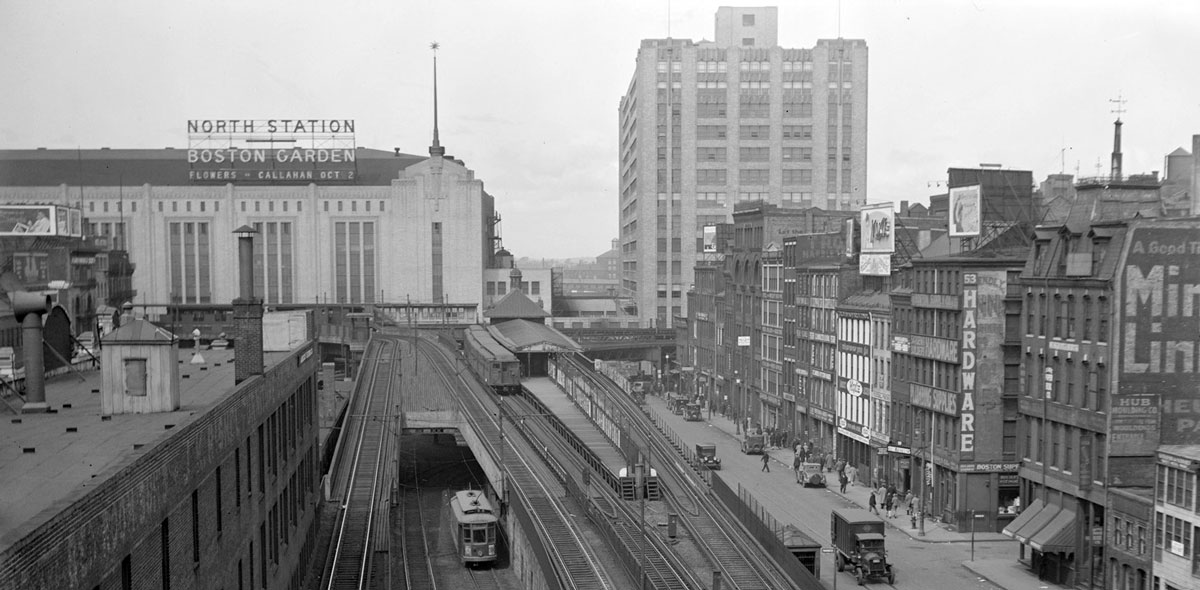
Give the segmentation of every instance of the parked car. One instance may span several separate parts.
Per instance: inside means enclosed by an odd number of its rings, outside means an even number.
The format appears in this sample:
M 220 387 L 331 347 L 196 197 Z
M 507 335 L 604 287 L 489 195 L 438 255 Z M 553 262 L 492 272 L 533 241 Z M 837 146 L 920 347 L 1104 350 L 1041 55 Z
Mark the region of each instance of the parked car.
M 687 403 L 684 408 L 684 421 L 703 421 L 700 405 L 697 403 Z
M 716 445 L 711 443 L 697 443 L 695 446 L 697 467 L 713 470 L 721 470 L 721 460 L 716 455 Z
M 743 439 L 741 442 L 741 451 L 745 454 L 761 454 L 765 452 L 765 435 L 760 428 L 747 428 Z
M 818 463 L 803 463 L 801 467 L 800 482 L 806 487 L 827 487 L 826 477 L 822 469 L 822 465 Z

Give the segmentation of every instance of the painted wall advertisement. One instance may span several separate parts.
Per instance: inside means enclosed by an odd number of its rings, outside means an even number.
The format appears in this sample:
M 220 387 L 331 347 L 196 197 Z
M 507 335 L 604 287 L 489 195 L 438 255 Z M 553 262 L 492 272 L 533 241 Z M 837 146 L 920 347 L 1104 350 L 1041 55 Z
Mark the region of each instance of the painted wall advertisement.
M 976 460 L 977 440 L 1000 441 L 1001 436 L 991 425 L 1000 421 L 988 417 L 981 419 L 978 415 L 979 400 L 999 400 L 1003 381 L 1003 359 L 1001 349 L 1004 336 L 1004 299 L 1007 289 L 1006 271 L 963 272 L 962 310 L 961 361 L 962 390 L 959 400 L 960 462 L 972 462 Z M 998 450 L 1000 445 L 983 445 Z M 992 408 L 1001 404 L 988 404 Z M 986 461 L 992 457 L 980 457 Z
M 1200 230 L 1194 222 L 1155 222 L 1134 227 L 1127 243 L 1116 314 L 1120 323 L 1118 390 L 1112 402 L 1114 430 L 1120 424 L 1129 437 L 1121 448 L 1114 439 L 1112 452 L 1151 454 L 1156 445 L 1200 444 L 1200 279 Z M 1160 441 L 1135 436 L 1131 429 L 1149 426 L 1153 414 L 1161 415 Z M 1153 411 L 1159 403 L 1162 411 Z

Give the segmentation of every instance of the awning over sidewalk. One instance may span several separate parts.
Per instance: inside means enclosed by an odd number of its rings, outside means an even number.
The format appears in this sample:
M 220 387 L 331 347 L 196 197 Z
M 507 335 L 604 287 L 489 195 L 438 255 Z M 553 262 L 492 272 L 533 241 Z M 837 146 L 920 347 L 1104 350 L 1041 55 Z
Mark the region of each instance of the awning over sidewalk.
M 1042 510 L 1043 506 L 1041 499 L 1036 499 L 1001 531 L 1004 535 L 1015 538 L 1015 533 L 1028 523 Z
M 1014 534 L 1014 538 L 1020 542 L 1027 544 L 1032 537 L 1043 528 L 1060 512 L 1061 508 L 1056 505 L 1049 504 L 1045 506 L 1024 526 Z
M 1030 538 L 1029 544 L 1033 549 L 1046 553 L 1056 553 L 1060 552 L 1071 553 L 1075 552 L 1075 538 L 1077 528 L 1075 511 L 1063 509 L 1044 527 Z

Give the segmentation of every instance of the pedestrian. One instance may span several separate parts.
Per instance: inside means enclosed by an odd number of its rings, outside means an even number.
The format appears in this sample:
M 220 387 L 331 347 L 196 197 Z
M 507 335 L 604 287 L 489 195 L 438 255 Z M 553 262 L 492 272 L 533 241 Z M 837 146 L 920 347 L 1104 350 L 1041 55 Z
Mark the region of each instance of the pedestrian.
M 854 465 L 849 465 L 846 470 L 847 478 L 852 486 L 855 484 L 857 477 L 857 469 Z
M 845 494 L 849 480 L 846 474 L 843 472 L 839 474 L 840 493 Z
M 885 512 L 888 518 L 894 518 L 895 515 L 894 510 L 895 495 L 889 491 L 885 497 L 884 504 Z
M 913 504 L 912 506 L 913 499 L 913 495 L 912 490 L 908 490 L 905 495 L 904 501 L 906 506 L 906 514 L 911 516 L 913 513 Z
M 835 470 L 840 473 L 843 473 L 847 463 L 844 459 L 838 459 L 835 465 Z
M 768 453 L 764 451 L 762 455 L 762 467 L 761 471 L 766 472 L 770 472 L 769 465 L 769 459 L 770 457 Z
M 868 511 L 874 513 L 878 515 L 876 495 L 872 493 L 873 494 L 869 494 L 868 501 Z
M 794 455 L 793 464 L 793 469 L 795 473 L 796 482 L 801 484 L 800 474 L 802 463 L 801 457 L 798 452 Z
M 826 471 L 832 472 L 835 464 L 834 458 L 831 452 L 825 455 L 825 459 L 824 463 Z

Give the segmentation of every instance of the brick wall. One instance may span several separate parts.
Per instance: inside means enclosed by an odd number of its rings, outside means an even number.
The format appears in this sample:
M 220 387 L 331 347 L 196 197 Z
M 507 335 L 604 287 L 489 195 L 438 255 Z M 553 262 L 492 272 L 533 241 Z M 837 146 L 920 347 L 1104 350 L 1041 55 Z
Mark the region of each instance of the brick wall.
M 318 364 L 309 344 L 283 360 L 262 377 L 246 383 L 213 407 L 175 428 L 173 436 L 140 455 L 135 453 L 109 470 L 100 484 L 89 490 L 82 488 L 63 502 L 64 508 L 0 555 L 0 590 L 36 588 L 125 588 L 122 579 L 128 576 L 131 588 L 162 589 L 164 562 L 170 569 L 170 589 L 238 588 L 239 558 L 242 562 L 243 588 L 250 589 L 249 560 L 253 543 L 254 588 L 284 588 L 292 584 L 294 567 L 310 552 L 318 490 L 316 372 Z M 289 518 L 268 545 L 284 540 L 268 569 L 270 577 L 264 587 L 261 578 L 259 529 L 276 505 L 281 513 L 296 511 L 295 526 Z M 221 473 L 221 531 L 217 530 L 217 466 Z M 167 522 L 167 560 L 163 560 L 163 520 Z M 195 560 L 193 536 L 199 536 L 199 561 Z M 279 458 L 269 466 L 261 464 L 259 456 Z M 263 431 L 264 452 L 260 455 L 259 426 Z M 266 489 L 260 484 L 260 471 L 265 475 Z M 128 575 L 123 570 L 124 559 L 128 558 Z

